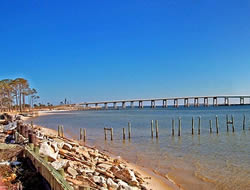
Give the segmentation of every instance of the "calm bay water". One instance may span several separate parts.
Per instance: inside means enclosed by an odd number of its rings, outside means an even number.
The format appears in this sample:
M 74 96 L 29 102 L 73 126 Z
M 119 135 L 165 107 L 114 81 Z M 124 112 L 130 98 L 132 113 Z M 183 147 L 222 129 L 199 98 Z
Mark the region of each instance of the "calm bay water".
M 250 106 L 246 105 L 244 106 L 216 107 L 183 108 L 185 107 L 174 108 L 173 107 L 152 109 L 148 108 L 140 109 L 110 110 L 86 111 L 80 111 L 68 112 L 44 116 L 33 119 L 34 123 L 54 129 L 60 124 L 64 126 L 66 133 L 72 137 L 79 138 L 79 128 L 87 128 L 87 143 L 121 156 L 129 161 L 154 170 L 163 175 L 167 175 L 183 188 L 188 190 L 203 189 L 216 189 L 245 190 L 250 189 Z M 159 120 L 159 140 L 151 138 L 150 124 L 152 120 Z M 122 128 L 127 127 L 129 121 L 132 125 L 132 137 L 130 141 L 126 140 L 125 143 L 122 139 Z M 181 137 L 171 135 L 172 125 L 172 118 L 175 118 L 175 134 L 177 134 L 178 122 L 180 116 L 182 120 L 182 133 Z M 104 141 L 104 127 L 114 127 L 114 141 Z M 226 115 L 234 115 L 235 123 L 235 131 L 233 134 L 231 124 L 228 133 L 226 129 Z M 219 119 L 219 135 L 216 134 L 215 119 L 216 114 Z M 195 120 L 195 133 L 192 137 L 191 130 L 191 126 L 192 116 Z M 199 115 L 201 118 L 201 134 L 197 136 L 198 120 Z M 213 120 L 213 133 L 209 134 L 209 120 Z M 243 119 L 244 113 L 246 116 L 246 130 L 242 131 Z

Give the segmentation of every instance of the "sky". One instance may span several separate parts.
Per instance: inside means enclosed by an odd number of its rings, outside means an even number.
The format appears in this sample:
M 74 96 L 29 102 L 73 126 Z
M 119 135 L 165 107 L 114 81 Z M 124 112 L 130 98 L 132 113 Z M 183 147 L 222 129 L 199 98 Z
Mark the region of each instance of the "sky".
M 116 100 L 120 99 L 170 97 L 182 96 L 223 95 L 250 95 L 250 0 L 244 0 L 147 0 L 103 1 L 91 0 L 87 1 L 77 0 L 72 1 L 58 0 L 10 0 L 0 0 L 0 79 L 23 77 L 29 80 L 31 86 L 37 89 L 42 103 L 50 102 L 56 104 L 66 98 L 73 103 L 102 100 Z

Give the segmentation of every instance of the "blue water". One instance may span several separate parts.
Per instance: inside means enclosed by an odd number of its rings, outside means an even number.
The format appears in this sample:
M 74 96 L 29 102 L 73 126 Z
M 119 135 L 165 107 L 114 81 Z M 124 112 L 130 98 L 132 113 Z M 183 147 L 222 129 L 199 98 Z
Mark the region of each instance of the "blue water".
M 77 111 L 67 112 L 44 116 L 33 119 L 34 123 L 54 129 L 59 125 L 63 125 L 67 134 L 72 137 L 79 138 L 79 128 L 87 128 L 87 143 L 121 156 L 129 161 L 152 169 L 172 179 L 178 184 L 185 189 L 238 189 L 243 190 L 250 189 L 250 106 L 244 106 L 236 106 L 202 107 L 196 108 L 192 107 L 186 108 L 182 107 L 176 108 L 171 107 L 165 108 L 156 108 L 108 110 Z M 159 120 L 159 139 L 151 138 L 151 120 Z M 122 127 L 127 129 L 128 123 L 131 122 L 132 128 L 132 136 L 131 140 L 122 141 Z M 104 140 L 104 127 L 112 127 L 114 130 L 114 141 Z M 229 124 L 229 132 L 227 132 L 226 119 L 227 114 L 234 117 L 235 127 L 235 133 L 232 132 L 232 126 Z M 177 137 L 178 131 L 178 118 L 181 118 L 182 128 L 181 137 Z M 219 120 L 219 134 L 216 134 L 215 119 L 216 114 Z M 195 134 L 191 135 L 191 127 L 192 117 L 194 117 L 195 125 Z M 201 117 L 201 134 L 197 135 L 198 129 L 198 117 Z M 173 137 L 171 133 L 172 129 L 172 119 L 175 119 L 175 136 Z M 209 133 L 209 120 L 212 120 L 213 134 Z M 246 128 L 243 132 L 243 115 L 246 115 Z

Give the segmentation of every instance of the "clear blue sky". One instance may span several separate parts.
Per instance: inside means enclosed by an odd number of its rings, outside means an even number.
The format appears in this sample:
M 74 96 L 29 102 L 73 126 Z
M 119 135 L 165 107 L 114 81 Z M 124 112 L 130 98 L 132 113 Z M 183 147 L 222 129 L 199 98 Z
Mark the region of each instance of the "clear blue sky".
M 41 98 L 41 102 L 48 102 L 57 103 L 66 97 L 73 102 L 118 99 L 197 95 L 234 94 L 250 94 L 250 0 L 235 1 L 227 0 L 156 0 L 97 1 L 95 0 L 81 1 L 24 0 L 1 0 L 0 5 L 0 79 L 7 78 L 24 77 L 31 81 L 31 85 L 37 89 Z

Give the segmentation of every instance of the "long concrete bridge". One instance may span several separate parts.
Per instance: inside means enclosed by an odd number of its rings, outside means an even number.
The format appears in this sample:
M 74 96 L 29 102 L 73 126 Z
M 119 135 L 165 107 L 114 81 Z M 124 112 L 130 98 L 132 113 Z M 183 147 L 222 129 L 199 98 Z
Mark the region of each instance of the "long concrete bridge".
M 132 108 L 134 108 L 136 103 L 140 109 L 144 107 L 144 102 L 148 102 L 151 103 L 151 108 L 155 108 L 156 106 L 156 102 L 161 102 L 162 107 L 166 108 L 169 105 L 168 102 L 172 101 L 172 105 L 175 107 L 178 107 L 180 101 L 184 101 L 183 102 L 184 107 L 188 107 L 191 105 L 190 102 L 193 101 L 193 105 L 194 107 L 198 107 L 201 105 L 206 106 L 206 107 L 210 105 L 216 106 L 221 105 L 229 106 L 232 99 L 234 99 L 234 104 L 244 105 L 245 103 L 245 99 L 250 99 L 250 95 L 233 95 L 225 96 L 219 95 L 221 96 L 201 96 L 179 97 L 162 98 L 144 99 L 138 99 L 122 100 L 110 101 L 88 102 L 78 104 L 87 108 L 91 105 L 95 107 L 103 107 L 107 110 L 110 106 L 111 107 L 117 110 L 118 106 L 123 108 L 124 109 L 128 106 Z M 219 99 L 223 103 L 219 104 Z M 209 103 L 209 100 L 211 100 L 212 103 Z M 237 102 L 238 99 L 238 104 Z

